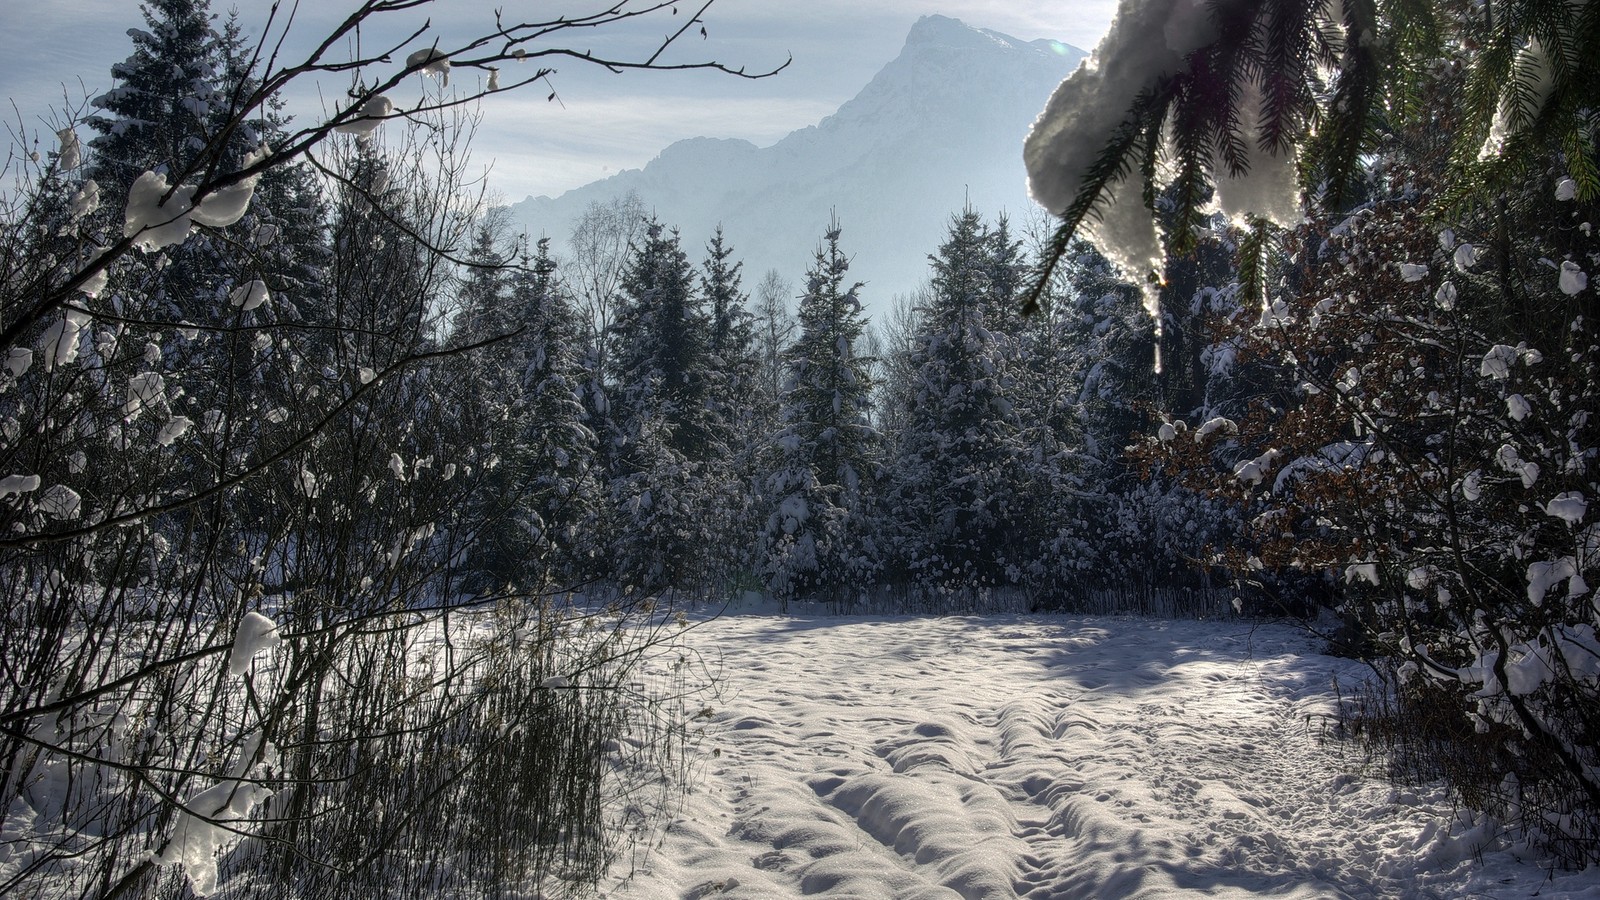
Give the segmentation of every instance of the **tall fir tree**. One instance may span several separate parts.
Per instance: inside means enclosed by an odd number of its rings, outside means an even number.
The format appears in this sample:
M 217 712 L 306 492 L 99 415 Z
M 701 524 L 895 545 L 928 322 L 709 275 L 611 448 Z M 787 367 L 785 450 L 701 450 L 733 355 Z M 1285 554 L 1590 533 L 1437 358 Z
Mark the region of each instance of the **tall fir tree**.
M 874 533 L 872 514 L 881 463 L 879 433 L 870 425 L 871 384 L 869 359 L 858 354 L 865 327 L 858 283 L 846 283 L 849 263 L 839 244 L 841 229 L 836 221 L 831 223 L 815 256 L 799 306 L 800 337 L 787 353 L 789 374 L 781 402 L 782 427 L 776 438 L 774 471 L 766 478 L 766 500 L 770 511 L 762 537 L 762 572 L 770 588 L 786 597 L 814 594 L 833 600 L 846 599 L 846 591 L 871 581 L 881 566 L 881 551 Z
M 923 329 L 909 359 L 916 374 L 896 452 L 892 516 L 899 557 L 912 577 L 925 584 L 970 586 L 1007 584 L 1020 580 L 1023 561 L 1013 541 L 1020 511 L 1012 469 L 1021 450 L 1017 442 L 1019 424 L 1011 401 L 1012 382 L 1006 357 L 1011 337 L 990 327 L 1006 316 L 1013 289 L 1015 244 L 998 240 L 970 207 L 952 218 L 947 238 L 933 257 L 929 305 L 920 318 Z
M 717 524 L 705 514 L 715 485 L 702 461 L 713 446 L 707 398 L 708 353 L 707 320 L 700 303 L 693 272 L 676 233 L 651 220 L 621 282 L 621 306 L 611 330 L 613 371 L 607 385 L 605 449 L 610 512 L 607 533 L 617 577 L 626 585 L 650 590 L 699 584 L 714 576 L 707 570 Z

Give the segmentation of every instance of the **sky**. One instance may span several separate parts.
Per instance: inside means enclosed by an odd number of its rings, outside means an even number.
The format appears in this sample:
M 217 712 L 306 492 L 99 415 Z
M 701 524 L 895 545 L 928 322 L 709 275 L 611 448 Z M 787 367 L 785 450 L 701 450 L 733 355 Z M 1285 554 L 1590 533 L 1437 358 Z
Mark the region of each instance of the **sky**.
M 575 63 L 562 63 L 550 82 L 559 100 L 547 101 L 550 90 L 538 86 L 485 99 L 471 149 L 475 163 L 486 172 L 491 190 L 508 203 L 539 193 L 553 196 L 627 168 L 640 168 L 674 140 L 698 136 L 740 138 L 765 146 L 832 113 L 897 54 L 911 25 L 923 14 L 942 14 L 1026 40 L 1051 38 L 1091 51 L 1110 23 L 1116 0 L 811 0 L 717 0 L 705 16 L 706 38 L 691 31 L 666 59 L 685 62 L 713 60 L 755 73 L 793 61 L 779 74 L 758 81 L 705 72 L 635 72 L 617 75 Z M 52 132 L 89 99 L 112 86 L 109 67 L 130 54 L 127 28 L 144 26 L 136 0 L 56 0 L 47 4 L 1 0 L 7 25 L 0 29 L 0 92 L 6 125 L 0 140 L 14 149 L 19 133 L 53 148 Z M 481 0 L 439 0 L 394 27 L 417 26 L 427 17 L 444 39 L 491 26 L 495 4 Z M 314 0 L 301 9 L 284 45 L 301 52 L 358 4 L 349 0 Z M 663 17 L 629 33 L 583 34 L 586 48 L 648 53 L 673 20 Z M 302 118 L 316 115 L 349 86 L 330 77 L 319 84 L 302 83 L 288 99 L 290 112 Z M 259 36 L 267 19 L 270 0 L 213 0 L 213 12 L 236 10 L 247 31 Z M 594 10 L 597 3 L 500 0 L 505 16 L 549 17 L 552 10 Z M 699 3 L 685 3 L 681 14 L 691 14 Z

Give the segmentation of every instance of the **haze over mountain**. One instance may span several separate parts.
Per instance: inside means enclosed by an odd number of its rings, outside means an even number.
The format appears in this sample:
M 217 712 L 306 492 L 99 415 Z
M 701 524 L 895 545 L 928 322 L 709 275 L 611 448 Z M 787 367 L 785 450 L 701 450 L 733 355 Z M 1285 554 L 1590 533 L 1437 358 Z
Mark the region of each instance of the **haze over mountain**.
M 1085 51 L 1051 40 L 1024 41 L 942 16 L 924 16 L 911 29 L 901 53 L 834 114 L 763 149 L 747 141 L 706 137 L 675 142 L 642 169 L 630 169 L 552 198 L 531 197 L 510 207 L 516 220 L 533 235 L 551 235 L 557 248 L 588 205 L 636 192 L 665 225 L 678 227 L 691 260 L 699 261 L 704 243 L 719 222 L 744 269 L 747 290 L 771 267 L 799 286 L 832 213 L 843 227 L 842 246 L 853 256 L 851 276 L 868 284 L 861 294 L 870 311 L 886 310 L 893 295 L 913 291 L 927 276 L 927 257 L 941 242 L 951 215 L 968 203 L 991 219 L 1003 210 L 1019 221 L 1030 207 L 1020 149 L 1027 130 L 1058 83 L 1086 57 Z

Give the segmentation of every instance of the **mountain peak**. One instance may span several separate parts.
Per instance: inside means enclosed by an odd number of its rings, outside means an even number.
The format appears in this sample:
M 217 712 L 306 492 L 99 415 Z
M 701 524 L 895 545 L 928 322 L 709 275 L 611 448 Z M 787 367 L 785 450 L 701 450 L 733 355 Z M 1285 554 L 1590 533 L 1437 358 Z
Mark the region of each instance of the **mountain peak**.
M 921 16 L 910 30 L 905 43 L 906 49 L 929 47 L 972 49 L 991 47 L 997 44 L 1009 48 L 1023 46 L 1015 38 L 985 29 L 980 29 L 969 26 L 957 19 L 935 14 Z
M 564 234 L 589 204 L 633 191 L 692 242 L 699 242 L 720 222 L 750 273 L 776 269 L 789 279 L 803 279 L 822 229 L 837 215 L 854 255 L 851 277 L 868 282 L 868 305 L 882 308 L 897 294 L 913 292 L 928 275 L 928 253 L 939 245 L 951 213 L 968 203 L 990 215 L 1029 209 L 1020 149 L 1028 128 L 1055 88 L 1085 53 L 1055 42 L 1022 40 L 931 14 L 912 25 L 902 51 L 833 114 L 762 149 L 740 140 L 692 139 L 673 144 L 643 169 L 629 170 L 551 200 L 525 202 L 513 208 L 530 233 Z

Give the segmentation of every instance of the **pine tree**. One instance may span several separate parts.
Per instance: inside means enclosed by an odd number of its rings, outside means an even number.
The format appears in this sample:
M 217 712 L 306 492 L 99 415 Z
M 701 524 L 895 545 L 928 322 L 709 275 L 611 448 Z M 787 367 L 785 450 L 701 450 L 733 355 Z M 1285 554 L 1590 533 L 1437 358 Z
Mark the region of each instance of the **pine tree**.
M 839 245 L 840 226 L 833 222 L 818 249 L 799 306 L 800 336 L 788 353 L 789 377 L 781 401 L 782 427 L 775 442 L 776 465 L 766 481 L 766 498 L 770 512 L 763 534 L 763 574 L 772 590 L 787 598 L 815 592 L 834 600 L 844 599 L 846 590 L 871 578 L 881 566 L 881 554 L 870 523 L 878 476 L 880 439 L 869 420 L 871 384 L 868 359 L 857 353 L 865 328 L 859 296 L 860 283 L 845 284 L 849 264 Z

